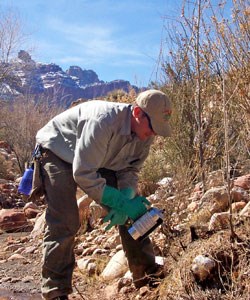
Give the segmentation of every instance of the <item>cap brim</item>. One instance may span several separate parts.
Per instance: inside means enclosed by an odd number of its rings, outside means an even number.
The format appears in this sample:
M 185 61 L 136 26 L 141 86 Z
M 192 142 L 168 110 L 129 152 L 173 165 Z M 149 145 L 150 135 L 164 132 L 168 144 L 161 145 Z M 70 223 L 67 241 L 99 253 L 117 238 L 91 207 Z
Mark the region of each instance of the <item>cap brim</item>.
M 167 121 L 158 121 L 153 118 L 150 118 L 151 120 L 152 127 L 155 133 L 158 135 L 165 137 L 170 137 L 172 133 L 171 127 Z

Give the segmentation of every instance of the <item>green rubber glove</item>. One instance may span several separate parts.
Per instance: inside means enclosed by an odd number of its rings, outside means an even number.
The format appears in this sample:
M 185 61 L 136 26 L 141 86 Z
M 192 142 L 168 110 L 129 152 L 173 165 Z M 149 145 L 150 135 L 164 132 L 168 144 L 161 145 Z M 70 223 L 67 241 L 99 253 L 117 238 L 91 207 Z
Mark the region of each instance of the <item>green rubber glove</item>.
M 106 222 L 110 221 L 109 225 L 105 228 L 105 230 L 109 230 L 110 229 L 114 226 L 119 225 L 124 225 L 126 222 L 128 218 L 128 216 L 119 211 L 119 212 L 113 209 L 104 217 L 103 221 Z M 135 194 L 134 189 L 130 187 L 122 189 L 119 191 L 125 196 L 130 199 L 134 198 Z
M 126 200 L 126 196 L 122 192 L 115 188 L 109 186 L 105 186 L 103 193 L 102 200 L 101 198 L 101 203 L 111 208 L 112 208 L 108 214 L 108 215 L 104 217 L 103 221 L 106 222 L 110 221 L 110 223 L 105 229 L 105 230 L 109 230 L 112 226 L 119 225 L 124 225 L 128 218 L 128 217 L 129 216 L 119 209 L 123 205 Z
M 126 215 L 133 220 L 135 220 L 142 215 L 147 211 L 147 209 L 145 205 L 150 205 L 150 203 L 145 197 L 139 196 L 136 197 L 132 199 L 127 198 L 124 194 L 117 189 L 114 188 L 109 186 L 105 186 L 103 193 L 102 200 L 101 198 L 101 203 L 108 206 L 113 209 L 114 209 L 115 212 Z
M 111 208 L 115 209 L 119 209 L 123 206 L 127 199 L 127 197 L 117 189 L 106 185 L 104 188 L 102 197 L 101 199 L 101 203 Z
M 134 221 L 147 212 L 148 209 L 147 209 L 146 205 L 151 205 L 151 204 L 145 197 L 141 196 L 137 196 L 130 200 L 126 201 L 124 208 L 128 215 L 130 219 L 131 219 Z
M 108 215 L 104 217 L 103 221 L 106 222 L 110 221 L 109 225 L 107 226 L 106 226 L 105 230 L 107 230 L 111 229 L 112 226 L 119 225 L 124 225 L 126 222 L 128 218 L 129 217 L 121 212 L 115 211 L 113 208 L 108 214 Z
M 120 190 L 123 195 L 124 195 L 129 199 L 133 199 L 135 196 L 135 192 L 133 188 L 129 187 L 127 188 L 125 188 Z

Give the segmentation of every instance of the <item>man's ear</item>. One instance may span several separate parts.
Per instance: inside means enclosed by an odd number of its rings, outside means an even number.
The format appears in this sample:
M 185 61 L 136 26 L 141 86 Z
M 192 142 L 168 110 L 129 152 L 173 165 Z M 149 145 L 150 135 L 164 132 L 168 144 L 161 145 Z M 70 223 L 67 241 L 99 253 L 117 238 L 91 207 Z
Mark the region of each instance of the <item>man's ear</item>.
M 133 115 L 136 119 L 137 118 L 141 117 L 143 113 L 142 109 L 138 106 L 135 106 L 133 109 Z

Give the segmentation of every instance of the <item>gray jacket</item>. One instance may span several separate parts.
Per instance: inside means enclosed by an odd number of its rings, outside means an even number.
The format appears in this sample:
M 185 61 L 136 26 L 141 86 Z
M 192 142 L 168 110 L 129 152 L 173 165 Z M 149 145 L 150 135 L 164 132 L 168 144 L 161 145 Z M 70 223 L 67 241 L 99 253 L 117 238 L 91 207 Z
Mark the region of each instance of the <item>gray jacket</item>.
M 98 168 L 105 168 L 117 171 L 118 184 L 119 188 L 133 187 L 135 190 L 137 184 L 139 171 L 148 154 L 150 146 L 153 141 L 153 137 L 145 141 L 140 141 L 135 135 L 131 133 L 131 118 L 132 106 L 127 104 L 115 103 L 98 100 L 93 100 L 78 105 L 69 109 L 58 115 L 48 122 L 43 128 L 39 130 L 36 137 L 37 143 L 50 150 L 63 160 L 72 164 L 73 170 L 73 175 L 76 182 L 83 191 L 96 201 L 100 202 L 105 184 L 105 179 L 102 178 L 98 172 Z

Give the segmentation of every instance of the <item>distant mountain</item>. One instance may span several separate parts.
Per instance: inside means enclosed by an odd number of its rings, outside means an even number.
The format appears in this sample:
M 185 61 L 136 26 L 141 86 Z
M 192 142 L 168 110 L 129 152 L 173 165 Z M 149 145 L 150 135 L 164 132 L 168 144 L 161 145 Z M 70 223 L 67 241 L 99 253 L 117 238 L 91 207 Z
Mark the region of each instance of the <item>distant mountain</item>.
M 42 98 L 59 103 L 64 103 L 67 107 L 71 102 L 80 98 L 89 99 L 93 99 L 97 97 L 105 96 L 110 92 L 118 89 L 127 92 L 132 88 L 138 91 L 137 87 L 131 85 L 129 81 L 121 80 L 116 80 L 109 82 L 105 82 L 99 79 L 97 74 L 92 70 L 84 70 L 77 66 L 70 66 L 69 70 L 63 71 L 59 65 L 52 63 L 46 64 L 32 60 L 30 54 L 23 50 L 18 53 L 18 57 L 7 64 L 0 63 L 0 73 L 6 74 L 6 76 L 0 76 L 0 99 L 12 99 L 20 95 L 27 95 L 32 96 L 36 99 L 40 99 Z

